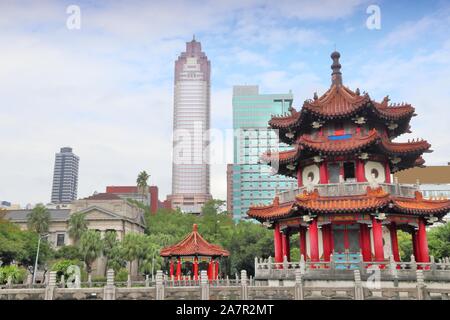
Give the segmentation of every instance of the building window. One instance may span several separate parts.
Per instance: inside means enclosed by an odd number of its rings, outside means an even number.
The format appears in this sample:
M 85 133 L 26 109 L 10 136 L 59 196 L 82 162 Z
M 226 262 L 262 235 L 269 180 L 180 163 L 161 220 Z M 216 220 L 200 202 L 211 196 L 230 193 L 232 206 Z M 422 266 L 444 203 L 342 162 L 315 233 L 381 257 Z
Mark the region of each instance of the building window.
M 343 166 L 344 168 L 344 180 L 355 179 L 355 166 L 354 162 L 344 162 Z
M 64 246 L 65 244 L 65 234 L 57 234 L 57 238 L 56 245 L 58 247 Z

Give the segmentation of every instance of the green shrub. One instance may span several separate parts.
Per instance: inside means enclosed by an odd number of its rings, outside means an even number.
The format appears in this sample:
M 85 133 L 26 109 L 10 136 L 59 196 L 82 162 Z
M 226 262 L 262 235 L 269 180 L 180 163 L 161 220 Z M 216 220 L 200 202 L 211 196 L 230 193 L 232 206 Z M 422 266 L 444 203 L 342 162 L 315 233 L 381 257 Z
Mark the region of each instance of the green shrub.
M 17 265 L 7 265 L 9 266 L 0 267 L 0 284 L 4 284 L 7 283 L 9 277 L 11 277 L 14 284 L 18 284 L 23 283 L 27 275 L 27 271 L 25 268 L 16 266 Z
M 115 281 L 119 282 L 123 282 L 127 281 L 128 277 L 128 270 L 124 268 L 123 268 L 119 270 L 115 276 Z
M 81 279 L 83 271 L 81 262 L 77 260 L 63 259 L 55 262 L 52 266 L 51 271 L 56 271 L 57 273 L 57 278 L 59 281 L 61 277 L 63 274 L 66 281 L 67 281 L 68 277 L 73 273 L 68 273 L 68 270 L 69 266 L 74 265 L 80 267 L 81 273 Z

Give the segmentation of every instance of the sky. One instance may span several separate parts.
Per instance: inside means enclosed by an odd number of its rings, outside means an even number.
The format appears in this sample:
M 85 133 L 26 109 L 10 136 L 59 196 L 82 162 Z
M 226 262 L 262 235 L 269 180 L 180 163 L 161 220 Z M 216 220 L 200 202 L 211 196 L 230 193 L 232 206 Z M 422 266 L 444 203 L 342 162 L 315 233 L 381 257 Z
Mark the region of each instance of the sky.
M 171 192 L 171 177 L 174 61 L 194 34 L 211 62 L 211 128 L 224 131 L 232 127 L 232 85 L 257 84 L 261 93 L 286 93 L 291 89 L 294 95 L 294 107 L 300 108 L 304 100 L 312 98 L 315 91 L 322 94 L 330 85 L 330 54 L 335 48 L 340 52 L 344 84 L 354 90 L 357 86 L 379 102 L 387 94 L 395 102 L 408 102 L 414 106 L 418 115 L 412 119 L 412 133 L 398 137 L 397 142 L 413 138 L 425 138 L 432 144 L 433 153 L 424 155 L 427 165 L 443 165 L 450 161 L 449 123 L 450 91 L 450 5 L 448 1 L 283 0 L 173 1 L 20 1 L 0 0 L 0 173 L 0 199 L 23 205 L 50 201 L 55 153 L 62 147 L 69 145 L 80 158 L 78 197 L 82 198 L 105 190 L 106 185 L 134 185 L 139 171 L 146 170 L 151 176 L 148 183 L 159 187 L 161 200 Z M 211 191 L 215 198 L 226 199 L 226 162 L 231 156 L 226 150 L 223 163 L 211 165 Z M 73 11 L 66 12 L 72 4 L 80 9 L 80 28 L 67 28 Z M 366 22 L 374 20 L 373 6 L 379 9 L 379 29 Z

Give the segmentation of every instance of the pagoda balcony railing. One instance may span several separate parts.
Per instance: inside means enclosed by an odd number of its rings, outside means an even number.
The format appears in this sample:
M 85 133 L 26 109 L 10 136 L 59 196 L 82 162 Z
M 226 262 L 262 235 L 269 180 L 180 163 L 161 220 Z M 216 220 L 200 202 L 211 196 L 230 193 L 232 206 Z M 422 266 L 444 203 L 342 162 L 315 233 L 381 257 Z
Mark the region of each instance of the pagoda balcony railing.
M 306 190 L 317 189 L 320 196 L 341 196 L 362 195 L 366 193 L 368 188 L 371 184 L 368 182 L 343 182 L 339 183 L 319 184 L 310 187 L 306 186 L 284 191 L 278 193 L 280 203 L 292 202 L 298 194 L 302 194 Z M 384 191 L 392 195 L 410 198 L 415 198 L 415 191 L 419 190 L 418 185 L 412 185 L 393 183 L 382 183 L 378 185 L 381 186 Z
M 346 276 L 351 278 L 353 270 L 360 270 L 361 276 L 364 278 L 370 277 L 377 269 L 380 273 L 381 278 L 403 279 L 414 277 L 416 270 L 423 270 L 425 276 L 450 282 L 450 261 L 448 257 L 435 262 L 434 256 L 430 256 L 430 262 L 416 262 L 413 255 L 410 262 L 395 262 L 392 257 L 385 261 L 378 262 L 370 261 L 362 261 L 362 254 L 359 261 L 344 261 L 334 260 L 332 254 L 329 261 L 317 261 L 303 260 L 303 254 L 301 260 L 288 262 L 285 256 L 284 262 L 274 262 L 272 257 L 265 259 L 255 258 L 255 280 L 261 280 L 294 279 L 296 270 L 300 270 L 301 274 L 307 278 L 316 279 L 346 278 Z

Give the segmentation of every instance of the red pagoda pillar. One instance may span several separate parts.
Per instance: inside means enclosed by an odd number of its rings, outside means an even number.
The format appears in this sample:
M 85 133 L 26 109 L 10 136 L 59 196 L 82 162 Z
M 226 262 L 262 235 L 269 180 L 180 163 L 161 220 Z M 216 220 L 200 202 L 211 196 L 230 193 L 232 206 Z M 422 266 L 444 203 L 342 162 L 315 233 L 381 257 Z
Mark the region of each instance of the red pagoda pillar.
M 320 172 L 319 170 L 320 178 L 320 184 L 324 184 L 328 183 L 328 178 L 327 165 L 326 161 L 322 161 L 322 163 L 320 165 Z
M 290 261 L 290 250 L 289 237 L 289 233 L 286 231 L 282 233 L 282 252 L 283 262 L 284 260 L 284 256 L 286 256 L 287 260 Z
M 283 261 L 282 250 L 282 239 L 279 224 L 275 224 L 274 233 L 274 243 L 275 259 L 275 263 L 279 263 Z
M 364 182 L 366 181 L 365 174 L 364 165 L 364 161 L 360 159 L 357 159 L 356 162 L 356 178 L 357 182 Z
M 212 264 L 213 263 L 211 258 L 208 265 L 208 272 L 207 270 L 208 280 L 212 280 L 213 278 L 212 279 L 213 275 Z
M 319 249 L 318 230 L 317 219 L 313 219 L 310 224 L 309 227 L 310 257 L 311 261 L 315 262 L 319 261 Z
M 371 261 L 372 259 L 371 246 L 370 232 L 369 228 L 367 224 L 360 224 L 360 232 L 361 246 L 361 250 L 363 258 L 363 261 Z
M 300 250 L 300 255 L 303 255 L 305 260 L 307 259 L 306 239 L 306 228 L 302 226 L 300 226 L 299 232 Z
M 322 233 L 323 247 L 323 251 L 324 261 L 330 261 L 330 256 L 332 251 L 331 244 L 331 224 L 327 224 L 322 226 Z
M 219 271 L 219 262 L 220 261 L 216 260 L 215 265 L 215 279 L 218 279 Z
M 378 262 L 383 262 L 384 260 L 383 238 L 382 227 L 381 221 L 375 218 L 377 217 L 372 217 L 372 231 L 373 235 L 375 259 L 374 260 Z
M 391 173 L 389 165 L 389 163 L 390 162 L 386 161 L 385 166 L 385 175 L 386 183 L 391 183 Z
M 426 231 L 426 227 L 425 222 L 423 218 L 419 218 L 418 224 L 417 239 L 417 245 L 420 257 L 420 262 L 428 262 L 430 261 L 429 254 L 427 238 Z
M 416 261 L 421 261 L 420 252 L 419 248 L 418 247 L 417 233 L 414 229 L 412 232 L 412 240 L 413 254 L 414 256 Z
M 178 256 L 177 263 L 176 276 L 177 280 L 180 280 L 181 278 L 181 258 L 179 257 Z
M 172 279 L 174 274 L 174 263 L 171 257 L 170 259 L 170 272 L 169 270 L 170 274 L 170 279 Z
M 399 251 L 397 233 L 397 227 L 395 222 L 392 222 L 390 226 L 390 234 L 392 251 L 393 257 L 395 262 L 400 262 L 400 258 Z
M 198 257 L 196 256 L 194 257 L 193 272 L 194 276 L 194 280 L 198 280 Z

